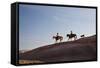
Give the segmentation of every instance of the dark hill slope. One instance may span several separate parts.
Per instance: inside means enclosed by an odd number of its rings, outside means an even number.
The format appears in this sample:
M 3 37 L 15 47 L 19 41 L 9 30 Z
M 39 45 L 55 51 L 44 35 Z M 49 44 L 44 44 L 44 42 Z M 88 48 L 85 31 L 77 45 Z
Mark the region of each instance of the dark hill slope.
M 66 61 L 70 61 L 85 60 L 96 60 L 96 37 L 94 34 L 94 36 L 82 38 L 75 41 L 63 42 L 49 45 L 41 47 L 28 51 L 24 53 L 20 53 L 19 55 L 19 59 L 22 60 L 38 60 L 46 62 L 55 62 Z

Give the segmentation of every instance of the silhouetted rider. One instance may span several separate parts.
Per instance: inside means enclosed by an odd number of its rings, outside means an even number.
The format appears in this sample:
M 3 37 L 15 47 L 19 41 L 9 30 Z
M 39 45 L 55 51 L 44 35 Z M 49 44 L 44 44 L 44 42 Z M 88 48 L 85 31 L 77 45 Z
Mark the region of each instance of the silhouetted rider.
M 71 32 L 71 36 L 73 34 L 72 30 Z
M 59 37 L 59 33 L 57 33 L 56 38 L 58 41 Z

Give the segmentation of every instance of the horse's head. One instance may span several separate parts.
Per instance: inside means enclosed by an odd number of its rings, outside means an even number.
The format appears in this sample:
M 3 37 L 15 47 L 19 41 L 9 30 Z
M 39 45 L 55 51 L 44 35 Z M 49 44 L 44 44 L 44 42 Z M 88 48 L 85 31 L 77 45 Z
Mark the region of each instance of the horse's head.
M 69 37 L 69 34 L 67 34 L 67 37 Z
M 54 39 L 55 39 L 55 36 L 51 37 Z

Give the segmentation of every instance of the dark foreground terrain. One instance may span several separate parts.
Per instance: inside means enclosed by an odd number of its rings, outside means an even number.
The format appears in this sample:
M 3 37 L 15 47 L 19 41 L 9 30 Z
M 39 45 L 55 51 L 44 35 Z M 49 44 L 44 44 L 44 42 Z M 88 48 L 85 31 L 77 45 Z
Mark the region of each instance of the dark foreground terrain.
M 96 55 L 96 35 L 88 37 L 86 37 L 79 39 L 75 41 L 63 42 L 54 44 L 48 45 L 34 49 L 23 53 L 19 53 L 19 64 L 24 64 L 37 63 L 41 63 L 56 62 L 71 61 L 75 61 L 90 60 L 96 60 L 97 56 Z

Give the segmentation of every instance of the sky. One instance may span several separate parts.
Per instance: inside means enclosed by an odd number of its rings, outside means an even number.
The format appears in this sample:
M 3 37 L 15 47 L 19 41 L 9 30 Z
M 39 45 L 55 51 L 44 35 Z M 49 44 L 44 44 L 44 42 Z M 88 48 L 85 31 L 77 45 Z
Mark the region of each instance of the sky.
M 65 7 L 49 6 L 32 5 L 28 5 L 20 4 L 19 7 L 19 50 L 35 49 L 36 48 L 50 44 L 53 44 L 55 42 L 53 38 L 52 40 L 52 36 L 55 36 L 57 32 L 58 33 L 60 33 L 58 34 L 64 37 L 64 40 L 62 41 L 67 41 L 68 37 L 67 39 L 66 34 L 69 34 L 72 29 L 73 33 L 77 34 L 78 38 L 80 38 L 80 35 L 85 34 L 85 36 L 90 36 L 96 34 L 96 10 L 92 8 L 81 8 L 69 7 Z

